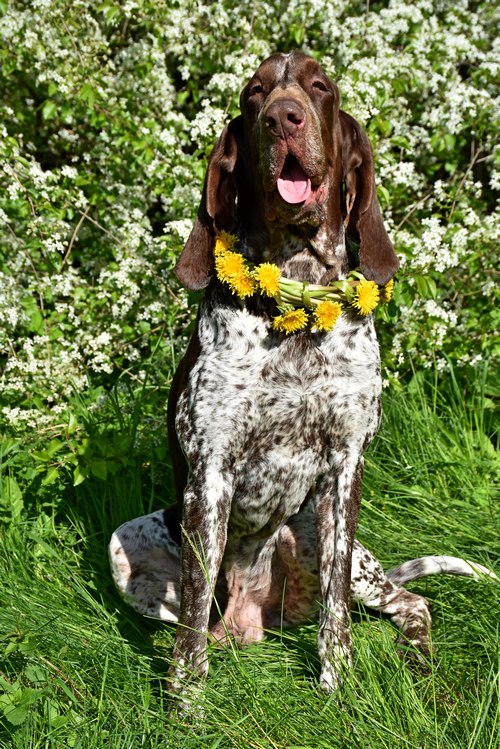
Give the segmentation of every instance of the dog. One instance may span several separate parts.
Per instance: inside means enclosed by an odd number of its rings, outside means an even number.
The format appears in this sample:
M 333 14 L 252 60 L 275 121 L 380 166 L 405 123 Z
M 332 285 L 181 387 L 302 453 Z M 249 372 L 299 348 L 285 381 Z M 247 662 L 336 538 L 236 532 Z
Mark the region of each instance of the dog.
M 128 522 L 114 533 L 109 547 L 113 576 L 121 593 L 140 612 L 178 623 L 168 687 L 181 698 L 197 688 L 208 669 L 206 636 L 245 643 L 260 640 L 268 627 L 293 625 L 319 613 L 318 649 L 321 666 L 320 685 L 327 694 L 336 690 L 351 662 L 350 608 L 351 598 L 390 616 L 400 630 L 400 640 L 426 656 L 431 618 L 426 600 L 401 586 L 408 580 L 437 571 L 474 575 L 479 567 L 449 557 L 417 559 L 388 573 L 355 538 L 360 502 L 364 452 L 379 428 L 381 384 L 379 351 L 372 313 L 346 305 L 331 329 L 323 329 L 309 316 L 312 288 L 346 283 L 354 266 L 371 287 L 385 288 L 400 266 L 383 222 L 375 187 L 373 154 L 366 134 L 354 118 L 340 109 L 338 88 L 311 57 L 295 52 L 273 55 L 263 62 L 240 94 L 241 113 L 223 130 L 210 156 L 200 207 L 192 232 L 177 263 L 176 274 L 187 289 L 204 290 L 194 333 L 173 380 L 169 398 L 169 438 L 176 483 L 177 507 Z M 238 294 L 219 270 L 220 258 L 234 257 L 225 245 L 217 256 L 218 241 L 237 242 L 236 255 L 249 268 L 272 266 L 286 279 L 303 283 L 303 307 L 299 329 L 286 329 L 282 295 Z

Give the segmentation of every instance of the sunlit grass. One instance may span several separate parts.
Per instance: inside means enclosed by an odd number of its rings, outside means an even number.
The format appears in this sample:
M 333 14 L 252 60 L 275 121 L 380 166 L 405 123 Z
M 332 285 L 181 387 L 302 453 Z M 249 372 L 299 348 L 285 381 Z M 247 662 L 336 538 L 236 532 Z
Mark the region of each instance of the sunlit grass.
M 120 471 L 104 480 L 91 479 L 59 496 L 35 510 L 29 504 L 17 523 L 1 526 L 0 655 L 0 746 L 11 749 L 157 747 L 230 749 L 338 749 L 364 747 L 372 749 L 494 749 L 498 738 L 498 583 L 435 576 L 410 586 L 430 599 L 434 618 L 433 642 L 436 648 L 426 670 L 412 669 L 397 656 L 394 627 L 386 620 L 359 609 L 353 613 L 354 669 L 339 697 L 325 697 L 319 689 L 315 622 L 271 635 L 265 642 L 242 651 L 210 650 L 210 672 L 202 700 L 205 717 L 189 722 L 170 717 L 164 684 L 173 640 L 173 628 L 139 616 L 121 602 L 110 581 L 106 548 L 111 532 L 121 521 L 160 506 L 170 492 L 166 486 L 162 495 L 142 462 L 135 460 L 132 448 Z M 499 536 L 495 473 L 494 436 L 488 400 L 480 388 L 466 399 L 451 384 L 445 393 L 415 380 L 405 393 L 386 397 L 382 432 L 368 453 L 359 536 L 387 567 L 419 555 L 433 553 L 457 554 L 498 569 Z M 128 428 L 125 420 L 116 430 Z

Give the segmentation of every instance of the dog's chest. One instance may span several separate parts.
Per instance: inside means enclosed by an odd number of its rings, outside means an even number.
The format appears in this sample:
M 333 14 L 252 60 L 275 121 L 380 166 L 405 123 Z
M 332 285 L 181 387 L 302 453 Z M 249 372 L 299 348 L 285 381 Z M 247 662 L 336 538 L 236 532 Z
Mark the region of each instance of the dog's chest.
M 178 405 L 177 430 L 193 475 L 200 471 L 220 472 L 230 483 L 232 496 L 231 527 L 235 535 L 269 530 L 296 512 L 320 475 L 335 469 L 335 461 L 351 449 L 361 450 L 373 436 L 378 425 L 380 385 L 378 346 L 371 321 L 355 321 L 341 318 L 333 332 L 324 336 L 301 335 L 271 340 L 266 323 L 244 310 L 226 310 L 214 316 L 201 317 L 199 329 L 201 352 Z

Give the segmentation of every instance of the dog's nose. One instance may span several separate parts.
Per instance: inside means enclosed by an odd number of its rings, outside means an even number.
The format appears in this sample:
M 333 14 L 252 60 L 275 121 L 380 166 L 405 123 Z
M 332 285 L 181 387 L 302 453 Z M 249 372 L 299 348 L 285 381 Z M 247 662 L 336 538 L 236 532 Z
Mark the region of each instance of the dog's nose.
M 292 99 L 285 98 L 276 101 L 271 104 L 265 114 L 265 124 L 271 134 L 276 137 L 285 138 L 288 136 L 293 135 L 304 126 L 306 114 L 301 105 Z

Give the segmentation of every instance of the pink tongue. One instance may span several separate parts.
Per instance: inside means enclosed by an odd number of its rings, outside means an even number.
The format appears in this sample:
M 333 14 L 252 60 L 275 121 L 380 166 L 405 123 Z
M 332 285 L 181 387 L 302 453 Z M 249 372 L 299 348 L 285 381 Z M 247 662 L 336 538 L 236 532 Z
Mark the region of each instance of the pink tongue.
M 298 163 L 291 164 L 293 165 L 286 164 L 277 182 L 277 188 L 280 195 L 287 203 L 294 204 L 303 202 L 308 198 L 311 193 L 311 184 L 310 180 L 306 175 Z

